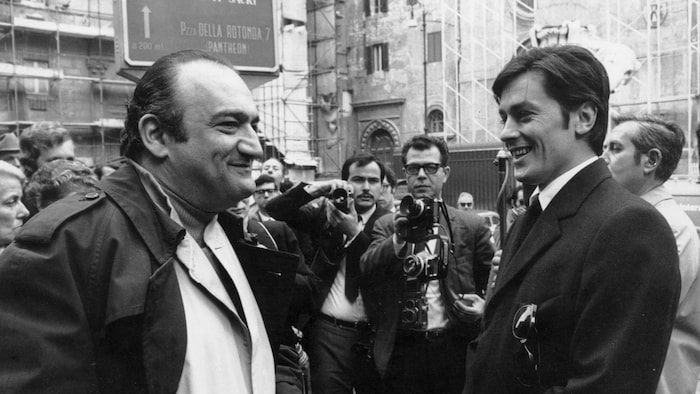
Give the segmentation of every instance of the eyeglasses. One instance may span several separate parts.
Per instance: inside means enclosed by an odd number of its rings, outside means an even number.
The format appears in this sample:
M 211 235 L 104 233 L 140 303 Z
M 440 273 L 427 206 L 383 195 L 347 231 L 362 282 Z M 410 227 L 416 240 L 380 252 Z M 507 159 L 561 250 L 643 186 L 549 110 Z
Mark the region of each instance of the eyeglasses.
M 426 163 L 421 165 L 415 164 L 409 164 L 404 167 L 405 172 L 409 175 L 417 175 L 422 168 L 426 174 L 432 175 L 437 173 L 438 169 L 442 167 L 442 164 L 432 163 Z
M 255 194 L 259 196 L 264 196 L 265 194 L 269 194 L 271 195 L 277 192 L 277 189 L 260 189 L 255 191 Z
M 522 345 L 525 352 L 523 361 L 518 363 L 517 379 L 523 386 L 530 387 L 540 383 L 540 376 L 539 367 L 540 363 L 539 356 L 539 342 L 537 336 L 536 323 L 536 319 L 537 304 L 528 304 L 520 307 L 516 312 L 513 319 L 512 330 L 512 334 Z M 538 351 L 534 354 L 529 347 L 534 341 Z
M 470 207 L 474 204 L 471 202 L 467 202 L 465 203 L 460 203 L 458 204 L 462 207 Z

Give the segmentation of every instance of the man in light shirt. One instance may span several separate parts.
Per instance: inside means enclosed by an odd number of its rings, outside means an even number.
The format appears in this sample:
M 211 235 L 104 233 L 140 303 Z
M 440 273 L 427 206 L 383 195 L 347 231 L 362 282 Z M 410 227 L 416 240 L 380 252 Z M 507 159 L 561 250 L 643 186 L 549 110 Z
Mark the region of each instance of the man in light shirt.
M 307 184 L 303 182 L 267 203 L 267 212 L 276 219 L 284 221 L 297 231 L 306 232 L 315 243 L 311 269 L 321 280 L 320 290 L 315 298 L 313 308 L 313 320 L 310 331 L 308 352 L 310 359 L 312 390 L 314 394 L 339 393 L 384 393 L 379 376 L 373 363 L 370 342 L 373 329 L 363 302 L 365 288 L 360 278 L 359 265 L 360 257 L 366 250 L 370 242 L 370 232 L 375 221 L 388 212 L 375 205 L 381 192 L 381 183 L 384 176 L 384 167 L 372 154 L 358 153 L 345 161 L 341 171 L 341 180 L 330 180 Z M 320 197 L 327 197 L 319 203 L 310 203 Z
M 695 393 L 700 369 L 700 281 L 698 277 L 700 269 L 700 242 L 695 225 L 673 198 L 664 185 L 678 165 L 685 143 L 685 134 L 677 123 L 648 115 L 633 115 L 614 118 L 616 125 L 608 134 L 604 144 L 603 157 L 615 180 L 628 190 L 653 205 L 665 218 L 673 231 L 679 256 L 681 280 L 681 291 L 679 305 L 669 346 L 656 394 Z
M 609 89 L 608 76 L 602 64 L 586 49 L 574 45 L 529 49 L 513 58 L 496 77 L 493 88 L 503 126 L 500 138 L 513 156 L 514 173 L 517 180 L 527 185 L 537 185 L 527 210 L 514 224 L 504 241 L 498 276 L 484 310 L 481 335 L 470 345 L 468 382 L 464 392 L 472 394 L 517 392 L 540 393 L 654 393 L 665 357 L 677 306 L 680 286 L 677 250 L 672 232 L 662 215 L 650 205 L 622 188 L 612 177 L 600 155 L 607 128 Z
M 160 58 L 142 77 L 128 106 L 121 149 L 129 161 L 101 183 L 102 190 L 68 197 L 39 212 L 0 259 L 0 363 L 3 367 L 0 392 L 66 392 L 134 393 L 149 392 L 206 393 L 275 393 L 275 368 L 273 354 L 277 352 L 286 314 L 298 257 L 246 244 L 240 219 L 224 211 L 254 191 L 251 164 L 263 154 L 256 131 L 258 115 L 250 90 L 228 62 L 199 51 L 182 51 Z

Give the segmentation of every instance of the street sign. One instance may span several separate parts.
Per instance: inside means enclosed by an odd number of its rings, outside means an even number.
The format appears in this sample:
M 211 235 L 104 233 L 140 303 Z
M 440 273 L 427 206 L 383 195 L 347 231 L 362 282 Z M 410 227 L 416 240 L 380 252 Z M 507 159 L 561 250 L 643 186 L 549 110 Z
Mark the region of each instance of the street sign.
M 148 67 L 161 56 L 183 49 L 197 49 L 228 58 L 238 70 L 259 73 L 272 73 L 277 71 L 277 50 L 276 46 L 278 35 L 275 7 L 276 0 L 116 0 L 118 8 L 115 24 L 119 26 L 119 51 L 123 54 L 124 62 L 131 67 Z

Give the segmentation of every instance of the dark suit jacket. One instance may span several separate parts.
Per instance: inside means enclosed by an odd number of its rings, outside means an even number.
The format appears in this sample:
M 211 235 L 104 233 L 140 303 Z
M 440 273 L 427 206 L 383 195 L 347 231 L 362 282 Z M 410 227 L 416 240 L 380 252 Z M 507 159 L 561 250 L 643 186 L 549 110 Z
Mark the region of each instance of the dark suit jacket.
M 311 267 L 312 271 L 321 279 L 320 291 L 314 299 L 314 310 L 318 312 L 329 292 L 337 273 L 342 257 L 346 257 L 346 264 L 359 264 L 360 258 L 370 244 L 370 235 L 376 220 L 389 212 L 377 207 L 366 223 L 363 229 L 345 249 L 342 235 L 328 228 L 325 207 L 322 203 L 307 204 L 315 199 L 304 190 L 306 183 L 301 183 L 283 194 L 269 201 L 267 207 L 268 213 L 274 218 L 285 222 L 294 229 L 307 232 L 314 243 L 315 252 Z M 363 294 L 365 293 L 364 282 L 360 282 L 360 288 Z
M 464 393 L 635 393 L 654 393 L 670 337 L 679 294 L 678 258 L 673 235 L 663 217 L 650 205 L 626 191 L 613 180 L 604 162 L 599 160 L 581 171 L 562 188 L 542 214 L 519 250 L 513 248 L 513 234 L 517 233 L 523 221 L 516 221 L 506 241 L 495 289 L 486 307 L 481 335 L 472 345 L 469 353 L 472 381 L 468 381 Z M 539 348 L 541 387 L 526 389 L 518 381 L 516 376 L 524 347 L 512 335 L 513 317 L 519 307 L 531 303 L 537 304 L 536 325 Z M 536 343 L 528 342 L 531 349 L 537 348 Z
M 400 318 L 400 305 L 403 279 L 402 260 L 396 257 L 393 242 L 394 227 L 393 215 L 386 215 L 377 221 L 373 229 L 371 245 L 361 260 L 361 269 L 366 289 L 363 293 L 366 308 L 370 318 L 375 323 L 376 337 L 374 348 L 375 363 L 380 372 L 384 374 L 392 352 Z M 454 237 L 453 242 L 455 252 L 448 261 L 448 273 L 442 284 L 441 289 L 450 323 L 459 334 L 471 339 L 475 338 L 478 332 L 478 325 L 473 318 L 460 312 L 454 305 L 456 293 L 476 293 L 483 296 L 487 284 L 491 261 L 494 251 L 490 239 L 490 231 L 483 225 L 483 219 L 474 213 L 461 211 L 448 206 L 448 212 Z M 442 223 L 440 233 L 447 236 L 447 227 Z

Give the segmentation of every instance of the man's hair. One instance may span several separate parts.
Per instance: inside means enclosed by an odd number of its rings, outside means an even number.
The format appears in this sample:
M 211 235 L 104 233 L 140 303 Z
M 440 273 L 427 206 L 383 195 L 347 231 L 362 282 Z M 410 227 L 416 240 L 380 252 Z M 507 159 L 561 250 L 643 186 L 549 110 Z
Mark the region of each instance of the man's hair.
M 436 146 L 440 153 L 441 158 L 440 159 L 441 165 L 446 166 L 448 161 L 449 150 L 445 141 L 435 137 L 423 135 L 417 135 L 403 145 L 401 159 L 404 166 L 407 164 L 407 154 L 410 149 L 414 149 L 420 151 L 429 150 L 432 146 Z
M 591 52 L 584 48 L 570 45 L 539 48 L 533 48 L 519 54 L 509 61 L 496 78 L 492 88 L 496 100 L 499 104 L 503 91 L 518 77 L 528 72 L 537 72 L 544 77 L 544 89 L 547 95 L 551 97 L 560 105 L 564 122 L 564 127 L 568 127 L 569 121 L 569 113 L 576 110 L 585 103 L 590 103 L 597 111 L 596 121 L 592 129 L 584 137 L 596 155 L 602 154 L 602 148 L 607 130 L 609 97 L 610 93 L 609 80 L 607 73 L 604 67 Z
M 392 189 L 396 188 L 397 183 L 397 179 L 394 172 L 390 167 L 386 166 L 385 167 L 385 178 L 391 187 Z
M 64 197 L 72 193 L 79 192 L 96 191 L 98 181 L 94 172 L 85 164 L 79 161 L 62 159 L 58 159 L 44 164 L 33 174 L 25 188 L 25 199 L 29 211 L 33 214 Z
M 636 131 L 630 135 L 630 139 L 636 150 L 634 154 L 635 163 L 639 164 L 641 160 L 641 155 L 646 153 L 655 148 L 661 152 L 661 161 L 655 173 L 655 178 L 665 181 L 671 176 L 679 163 L 686 140 L 684 132 L 677 123 L 648 114 L 633 115 L 625 114 L 614 117 L 613 122 L 616 127 L 617 126 L 626 122 L 634 122 L 637 126 Z
M 351 165 L 357 163 L 357 167 L 363 167 L 375 162 L 377 163 L 380 169 L 380 180 L 384 179 L 385 173 L 385 168 L 384 164 L 379 161 L 375 156 L 369 153 L 364 152 L 360 152 L 355 154 L 346 160 L 342 166 L 341 175 L 341 180 L 348 180 Z
M 260 186 L 267 183 L 271 183 L 275 184 L 276 189 L 278 187 L 274 178 L 266 174 L 263 174 L 256 178 L 255 183 L 256 187 Z
M 163 131 L 173 137 L 176 142 L 186 142 L 188 138 L 186 132 L 182 127 L 182 116 L 183 110 L 178 102 L 177 79 L 177 70 L 179 65 L 201 60 L 209 61 L 235 70 L 226 60 L 199 50 L 183 50 L 159 58 L 145 73 L 135 88 L 132 98 L 127 105 L 127 113 L 120 139 L 120 149 L 122 155 L 137 161 L 144 151 L 144 147 L 139 132 L 139 121 L 145 114 L 151 114 L 157 117 L 159 124 Z
M 37 170 L 37 162 L 42 153 L 63 143 L 72 139 L 67 129 L 62 126 L 60 122 L 46 121 L 40 121 L 22 131 L 19 140 L 20 149 L 23 155 L 21 163 L 27 170 L 30 175 Z

